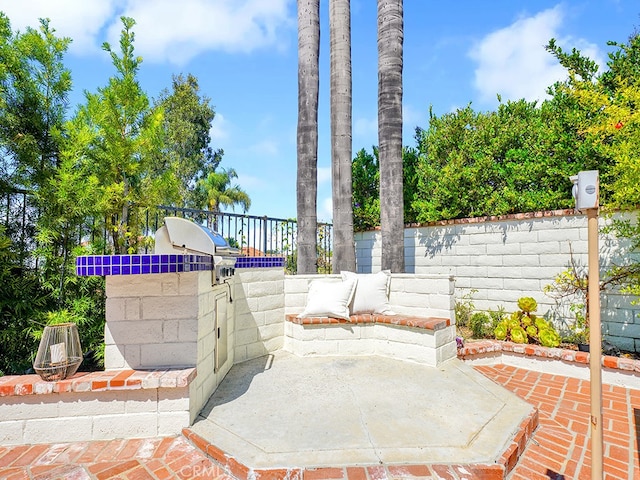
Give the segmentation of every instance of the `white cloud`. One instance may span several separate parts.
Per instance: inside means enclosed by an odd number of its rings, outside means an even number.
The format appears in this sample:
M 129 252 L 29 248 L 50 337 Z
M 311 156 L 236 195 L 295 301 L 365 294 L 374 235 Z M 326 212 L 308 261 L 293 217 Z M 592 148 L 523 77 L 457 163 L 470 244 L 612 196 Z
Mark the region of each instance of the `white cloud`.
M 216 142 L 230 138 L 229 137 L 229 123 L 221 113 L 216 113 L 211 125 L 210 132 L 210 136 L 212 141 Z
M 426 112 L 422 112 L 416 109 L 412 106 L 404 103 L 403 108 L 403 125 L 411 125 L 413 129 L 416 125 L 425 123 L 425 120 L 429 118 Z
M 178 65 L 184 65 L 196 55 L 209 50 L 220 50 L 230 52 L 247 52 L 262 48 L 283 48 L 280 30 L 296 27 L 295 10 L 290 8 L 293 0 L 183 0 L 179 2 L 171 0 L 0 0 L 0 9 L 9 17 L 14 30 L 29 26 L 38 28 L 38 18 L 49 18 L 59 36 L 67 36 L 73 39 L 69 52 L 77 54 L 97 53 L 104 39 L 114 45 L 118 45 L 122 24 L 119 18 L 124 15 L 135 19 L 136 24 L 134 28 L 136 53 L 149 61 L 162 62 L 166 61 Z
M 69 37 L 73 39 L 69 51 L 76 54 L 82 54 L 98 52 L 101 44 L 97 39 L 102 28 L 116 13 L 123 4 L 123 0 L 102 0 L 98 1 L 76 0 L 0 0 L 0 10 L 6 14 L 11 22 L 12 29 L 23 31 L 26 27 L 39 28 L 39 18 L 49 18 L 51 27 L 55 28 L 57 36 L 64 37 Z
M 333 210 L 332 197 L 325 197 L 319 204 L 320 207 L 317 214 L 318 221 L 323 222 L 332 222 Z
M 250 151 L 257 155 L 264 156 L 274 156 L 278 155 L 279 151 L 278 143 L 274 140 L 270 139 L 267 139 L 247 147 Z
M 136 51 L 147 60 L 160 62 L 167 61 L 177 65 L 183 65 L 195 56 L 207 50 L 221 50 L 229 52 L 249 52 L 256 49 L 282 46 L 279 31 L 284 28 L 295 28 L 295 19 L 290 16 L 289 8 L 290 0 L 183 0 L 179 3 L 174 0 L 128 0 L 123 14 L 136 19 Z M 122 25 L 117 21 L 110 26 L 108 36 L 111 42 L 117 42 Z
M 584 54 L 602 64 L 598 48 L 582 39 L 562 38 L 560 34 L 563 18 L 563 9 L 559 6 L 543 11 L 533 16 L 520 18 L 509 26 L 491 33 L 476 44 L 470 53 L 471 58 L 478 63 L 475 73 L 475 88 L 480 92 L 480 100 L 484 102 L 495 102 L 498 93 L 504 101 L 524 98 L 529 101 L 542 100 L 546 97 L 546 89 L 555 82 L 566 78 L 566 71 L 544 47 L 551 38 L 556 38 L 558 45 L 569 45 L 565 49 L 576 47 Z
M 372 118 L 365 118 L 361 117 L 355 119 L 353 127 L 353 131 L 355 135 L 366 136 L 377 135 L 378 131 L 378 120 L 376 116 Z
M 263 178 L 251 175 L 241 172 L 237 172 L 237 177 L 233 183 L 240 186 L 243 190 L 247 191 L 253 189 L 260 189 L 264 187 L 265 183 Z
M 322 184 L 327 182 L 331 183 L 331 167 L 317 167 L 317 180 L 318 184 Z
M 427 112 L 422 112 L 416 109 L 412 106 L 406 103 L 403 107 L 403 145 L 415 145 L 415 133 L 416 127 L 428 128 L 429 124 L 429 117 Z

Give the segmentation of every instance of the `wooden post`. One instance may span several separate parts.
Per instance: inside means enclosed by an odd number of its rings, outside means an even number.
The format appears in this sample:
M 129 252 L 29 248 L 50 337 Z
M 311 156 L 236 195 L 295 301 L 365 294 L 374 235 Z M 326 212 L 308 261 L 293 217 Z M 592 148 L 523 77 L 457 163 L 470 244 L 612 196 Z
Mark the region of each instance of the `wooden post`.
M 598 208 L 591 208 L 587 210 L 588 228 L 588 293 L 590 340 L 590 414 L 591 450 L 591 480 L 603 480 L 603 439 L 602 406 L 601 336 L 600 301 L 599 271 L 598 220 Z

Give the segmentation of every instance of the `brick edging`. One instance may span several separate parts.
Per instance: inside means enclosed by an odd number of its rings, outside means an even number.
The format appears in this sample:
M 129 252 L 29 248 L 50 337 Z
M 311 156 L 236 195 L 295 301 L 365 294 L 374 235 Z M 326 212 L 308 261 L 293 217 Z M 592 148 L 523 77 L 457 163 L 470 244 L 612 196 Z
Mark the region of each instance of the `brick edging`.
M 467 343 L 464 347 L 458 349 L 458 358 L 463 360 L 484 354 L 498 352 L 504 352 L 520 354 L 533 357 L 561 360 L 567 362 L 588 365 L 590 360 L 590 356 L 588 352 L 584 352 L 566 349 L 545 347 L 537 345 L 523 344 L 494 340 L 484 340 L 480 341 Z M 640 372 L 640 360 L 635 360 L 623 357 L 618 357 L 602 355 L 602 366 L 606 368 L 631 372 Z
M 385 478 L 389 476 L 402 475 L 408 478 L 415 478 L 406 474 L 415 473 L 421 477 L 454 478 L 460 477 L 479 478 L 490 480 L 503 480 L 515 466 L 526 447 L 527 443 L 538 426 L 539 417 L 538 410 L 534 409 L 521 423 L 515 437 L 495 463 L 459 464 L 446 464 L 440 463 L 405 465 L 339 465 L 314 468 L 310 467 L 292 467 L 255 469 L 239 461 L 231 454 L 222 450 L 188 428 L 183 428 L 182 434 L 189 442 L 204 453 L 229 473 L 240 480 L 246 480 L 260 478 L 279 478 L 302 479 L 306 477 L 315 478 Z
M 188 386 L 197 374 L 195 367 L 184 369 L 128 370 L 114 370 L 94 372 L 78 372 L 71 377 L 60 381 L 44 381 L 37 374 L 23 375 L 0 376 L 0 397 L 65 393 L 73 392 L 78 393 L 144 389 L 173 388 L 180 388 Z
M 490 222 L 527 220 L 530 219 L 555 217 L 574 216 L 582 215 L 573 209 L 558 209 L 554 210 L 549 210 L 530 212 L 485 216 L 471 217 L 441 220 L 421 223 L 408 223 L 403 226 L 406 228 L 416 228 L 465 224 L 472 224 Z M 372 228 L 355 233 L 363 233 L 369 231 L 380 231 L 380 225 Z
M 299 317 L 295 314 L 286 314 L 285 319 L 290 322 L 301 325 L 321 325 L 354 324 L 360 324 L 375 323 L 409 327 L 435 331 L 443 329 L 451 325 L 451 321 L 445 318 L 429 317 L 422 317 L 407 315 L 362 314 L 358 315 L 352 315 L 349 320 L 326 317 Z

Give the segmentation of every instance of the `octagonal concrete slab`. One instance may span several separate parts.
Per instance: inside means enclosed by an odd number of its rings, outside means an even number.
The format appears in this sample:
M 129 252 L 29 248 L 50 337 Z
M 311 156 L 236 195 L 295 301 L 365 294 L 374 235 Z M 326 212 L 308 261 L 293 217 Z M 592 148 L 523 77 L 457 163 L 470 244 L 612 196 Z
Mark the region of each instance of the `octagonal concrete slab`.
M 437 368 L 377 356 L 357 357 L 300 357 L 281 351 L 274 354 L 235 365 L 210 399 L 190 430 L 250 468 L 307 468 L 348 465 L 451 463 L 495 463 L 513 439 L 524 419 L 531 414 L 533 407 L 455 358 Z

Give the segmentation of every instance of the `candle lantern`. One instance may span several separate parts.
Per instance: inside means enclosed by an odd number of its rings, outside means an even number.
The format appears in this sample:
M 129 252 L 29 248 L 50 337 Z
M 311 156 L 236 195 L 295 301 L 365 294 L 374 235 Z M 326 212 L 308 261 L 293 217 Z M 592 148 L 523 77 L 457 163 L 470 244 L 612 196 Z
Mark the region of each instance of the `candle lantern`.
M 43 333 L 35 360 L 33 365 L 36 372 L 43 380 L 50 381 L 62 380 L 74 374 L 78 369 L 83 359 L 77 325 L 74 323 L 65 323 L 56 325 L 46 326 Z

